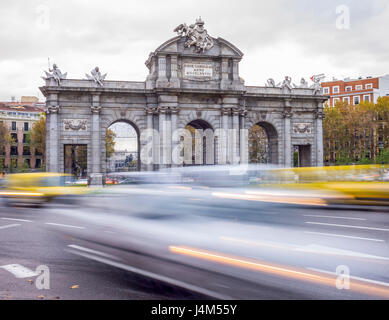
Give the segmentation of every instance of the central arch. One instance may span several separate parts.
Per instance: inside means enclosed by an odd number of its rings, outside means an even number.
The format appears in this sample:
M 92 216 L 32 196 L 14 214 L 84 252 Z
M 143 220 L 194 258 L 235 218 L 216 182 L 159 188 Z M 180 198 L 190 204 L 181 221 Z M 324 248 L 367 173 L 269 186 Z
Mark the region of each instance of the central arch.
M 189 131 L 191 136 L 191 144 L 192 142 L 191 155 L 184 155 L 184 159 L 191 158 L 191 165 L 210 165 L 215 164 L 215 145 L 214 130 L 212 126 L 206 121 L 202 119 L 197 119 L 189 122 L 184 128 Z M 184 147 L 184 154 L 186 149 Z
M 259 163 L 278 164 L 278 134 L 276 129 L 271 123 L 265 122 L 260 121 L 253 125 L 249 131 L 249 163 Z

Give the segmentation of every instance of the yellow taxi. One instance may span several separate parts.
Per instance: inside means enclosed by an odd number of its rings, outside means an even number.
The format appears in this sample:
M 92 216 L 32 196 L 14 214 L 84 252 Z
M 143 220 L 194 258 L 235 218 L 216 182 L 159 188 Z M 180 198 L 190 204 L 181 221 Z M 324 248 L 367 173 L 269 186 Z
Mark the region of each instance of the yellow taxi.
M 362 204 L 363 205 L 389 205 L 389 184 L 388 179 L 389 165 L 355 165 L 351 166 L 315 167 L 297 168 L 291 168 L 277 169 L 267 173 L 262 182 L 265 185 L 290 189 L 311 190 L 322 191 L 327 195 L 325 200 L 329 203 Z
M 55 197 L 77 195 L 88 193 L 89 188 L 74 185 L 74 176 L 68 174 L 45 172 L 40 172 L 38 173 L 21 173 L 8 175 L 5 179 L 4 189 L 0 189 L 0 197 L 4 197 L 6 204 L 19 204 L 23 203 L 40 205 L 51 200 Z

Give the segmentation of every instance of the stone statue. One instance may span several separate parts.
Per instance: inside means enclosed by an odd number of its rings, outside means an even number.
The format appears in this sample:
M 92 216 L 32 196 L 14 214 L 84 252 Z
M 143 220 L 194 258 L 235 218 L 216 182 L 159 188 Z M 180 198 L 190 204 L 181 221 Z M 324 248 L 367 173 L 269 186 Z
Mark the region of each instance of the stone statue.
M 321 83 L 325 76 L 324 74 L 318 74 L 320 75 L 315 75 L 311 77 L 311 80 L 315 83 L 309 88 L 313 88 L 314 89 L 313 92 L 314 95 L 319 94 L 321 94 L 322 90 Z
M 303 78 L 301 78 L 300 85 L 295 85 L 294 83 L 294 87 L 297 88 L 308 88 L 309 86 L 307 81 Z
M 87 74 L 86 75 L 86 76 L 88 80 L 92 80 L 96 82 L 99 85 L 103 87 L 103 81 L 104 81 L 107 74 L 101 75 L 101 74 L 98 67 L 95 67 L 91 72 L 91 76 Z
M 287 89 L 292 90 L 291 79 L 291 77 L 287 76 L 285 76 L 285 78 L 282 83 L 281 86 L 280 85 L 279 83 L 277 86 L 278 88 L 279 86 L 283 89 L 285 88 L 289 88 Z
M 185 43 L 185 47 L 189 48 L 193 45 L 196 53 L 204 52 L 207 50 L 211 49 L 214 45 L 212 38 L 208 35 L 207 31 L 204 27 L 204 22 L 200 19 L 196 19 L 196 23 L 192 24 L 188 27 L 185 23 L 178 26 L 173 30 L 181 37 L 185 37 L 188 39 Z
M 67 75 L 67 73 L 62 74 L 62 73 L 55 63 L 54 65 L 53 63 L 53 69 L 50 69 L 49 67 L 49 72 L 45 71 L 46 77 L 41 77 L 45 80 L 52 78 L 56 81 L 58 86 L 60 86 L 62 80 L 66 79 Z
M 275 82 L 273 78 L 270 78 L 267 80 L 266 87 L 275 87 Z

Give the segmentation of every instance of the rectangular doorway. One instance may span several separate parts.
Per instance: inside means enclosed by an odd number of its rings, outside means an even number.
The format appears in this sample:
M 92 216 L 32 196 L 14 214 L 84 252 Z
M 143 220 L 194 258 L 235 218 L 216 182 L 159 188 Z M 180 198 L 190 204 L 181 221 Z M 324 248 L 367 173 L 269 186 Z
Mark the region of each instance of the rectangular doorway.
M 64 145 L 64 172 L 68 174 L 73 174 L 76 178 L 81 179 L 85 179 L 87 176 L 87 145 L 80 145 L 72 144 L 70 145 Z
M 294 167 L 308 167 L 312 166 L 311 159 L 311 145 L 294 145 L 293 151 L 294 149 L 293 157 Z

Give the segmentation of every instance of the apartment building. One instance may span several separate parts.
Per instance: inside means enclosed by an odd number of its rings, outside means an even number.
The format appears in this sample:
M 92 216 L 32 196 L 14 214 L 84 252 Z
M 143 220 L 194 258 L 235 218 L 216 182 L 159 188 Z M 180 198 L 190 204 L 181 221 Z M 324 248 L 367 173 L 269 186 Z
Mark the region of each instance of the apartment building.
M 0 102 L 0 121 L 8 127 L 13 139 L 13 143 L 5 147 L 5 150 L 0 151 L 0 168 L 9 171 L 16 167 L 40 168 L 43 164 L 43 155 L 33 148 L 30 145 L 27 140 L 27 134 L 32 129 L 32 125 L 41 117 L 44 110 L 44 103 L 39 102 L 37 97 L 22 97 L 20 101 Z
M 376 77 L 371 77 L 352 79 L 347 78 L 343 80 L 337 80 L 322 82 L 323 94 L 331 96 L 327 103 L 329 106 L 333 106 L 339 101 L 347 102 L 350 105 L 358 105 L 361 101 L 377 102 L 378 97 L 383 96 L 389 96 L 389 73 L 388 75 Z

